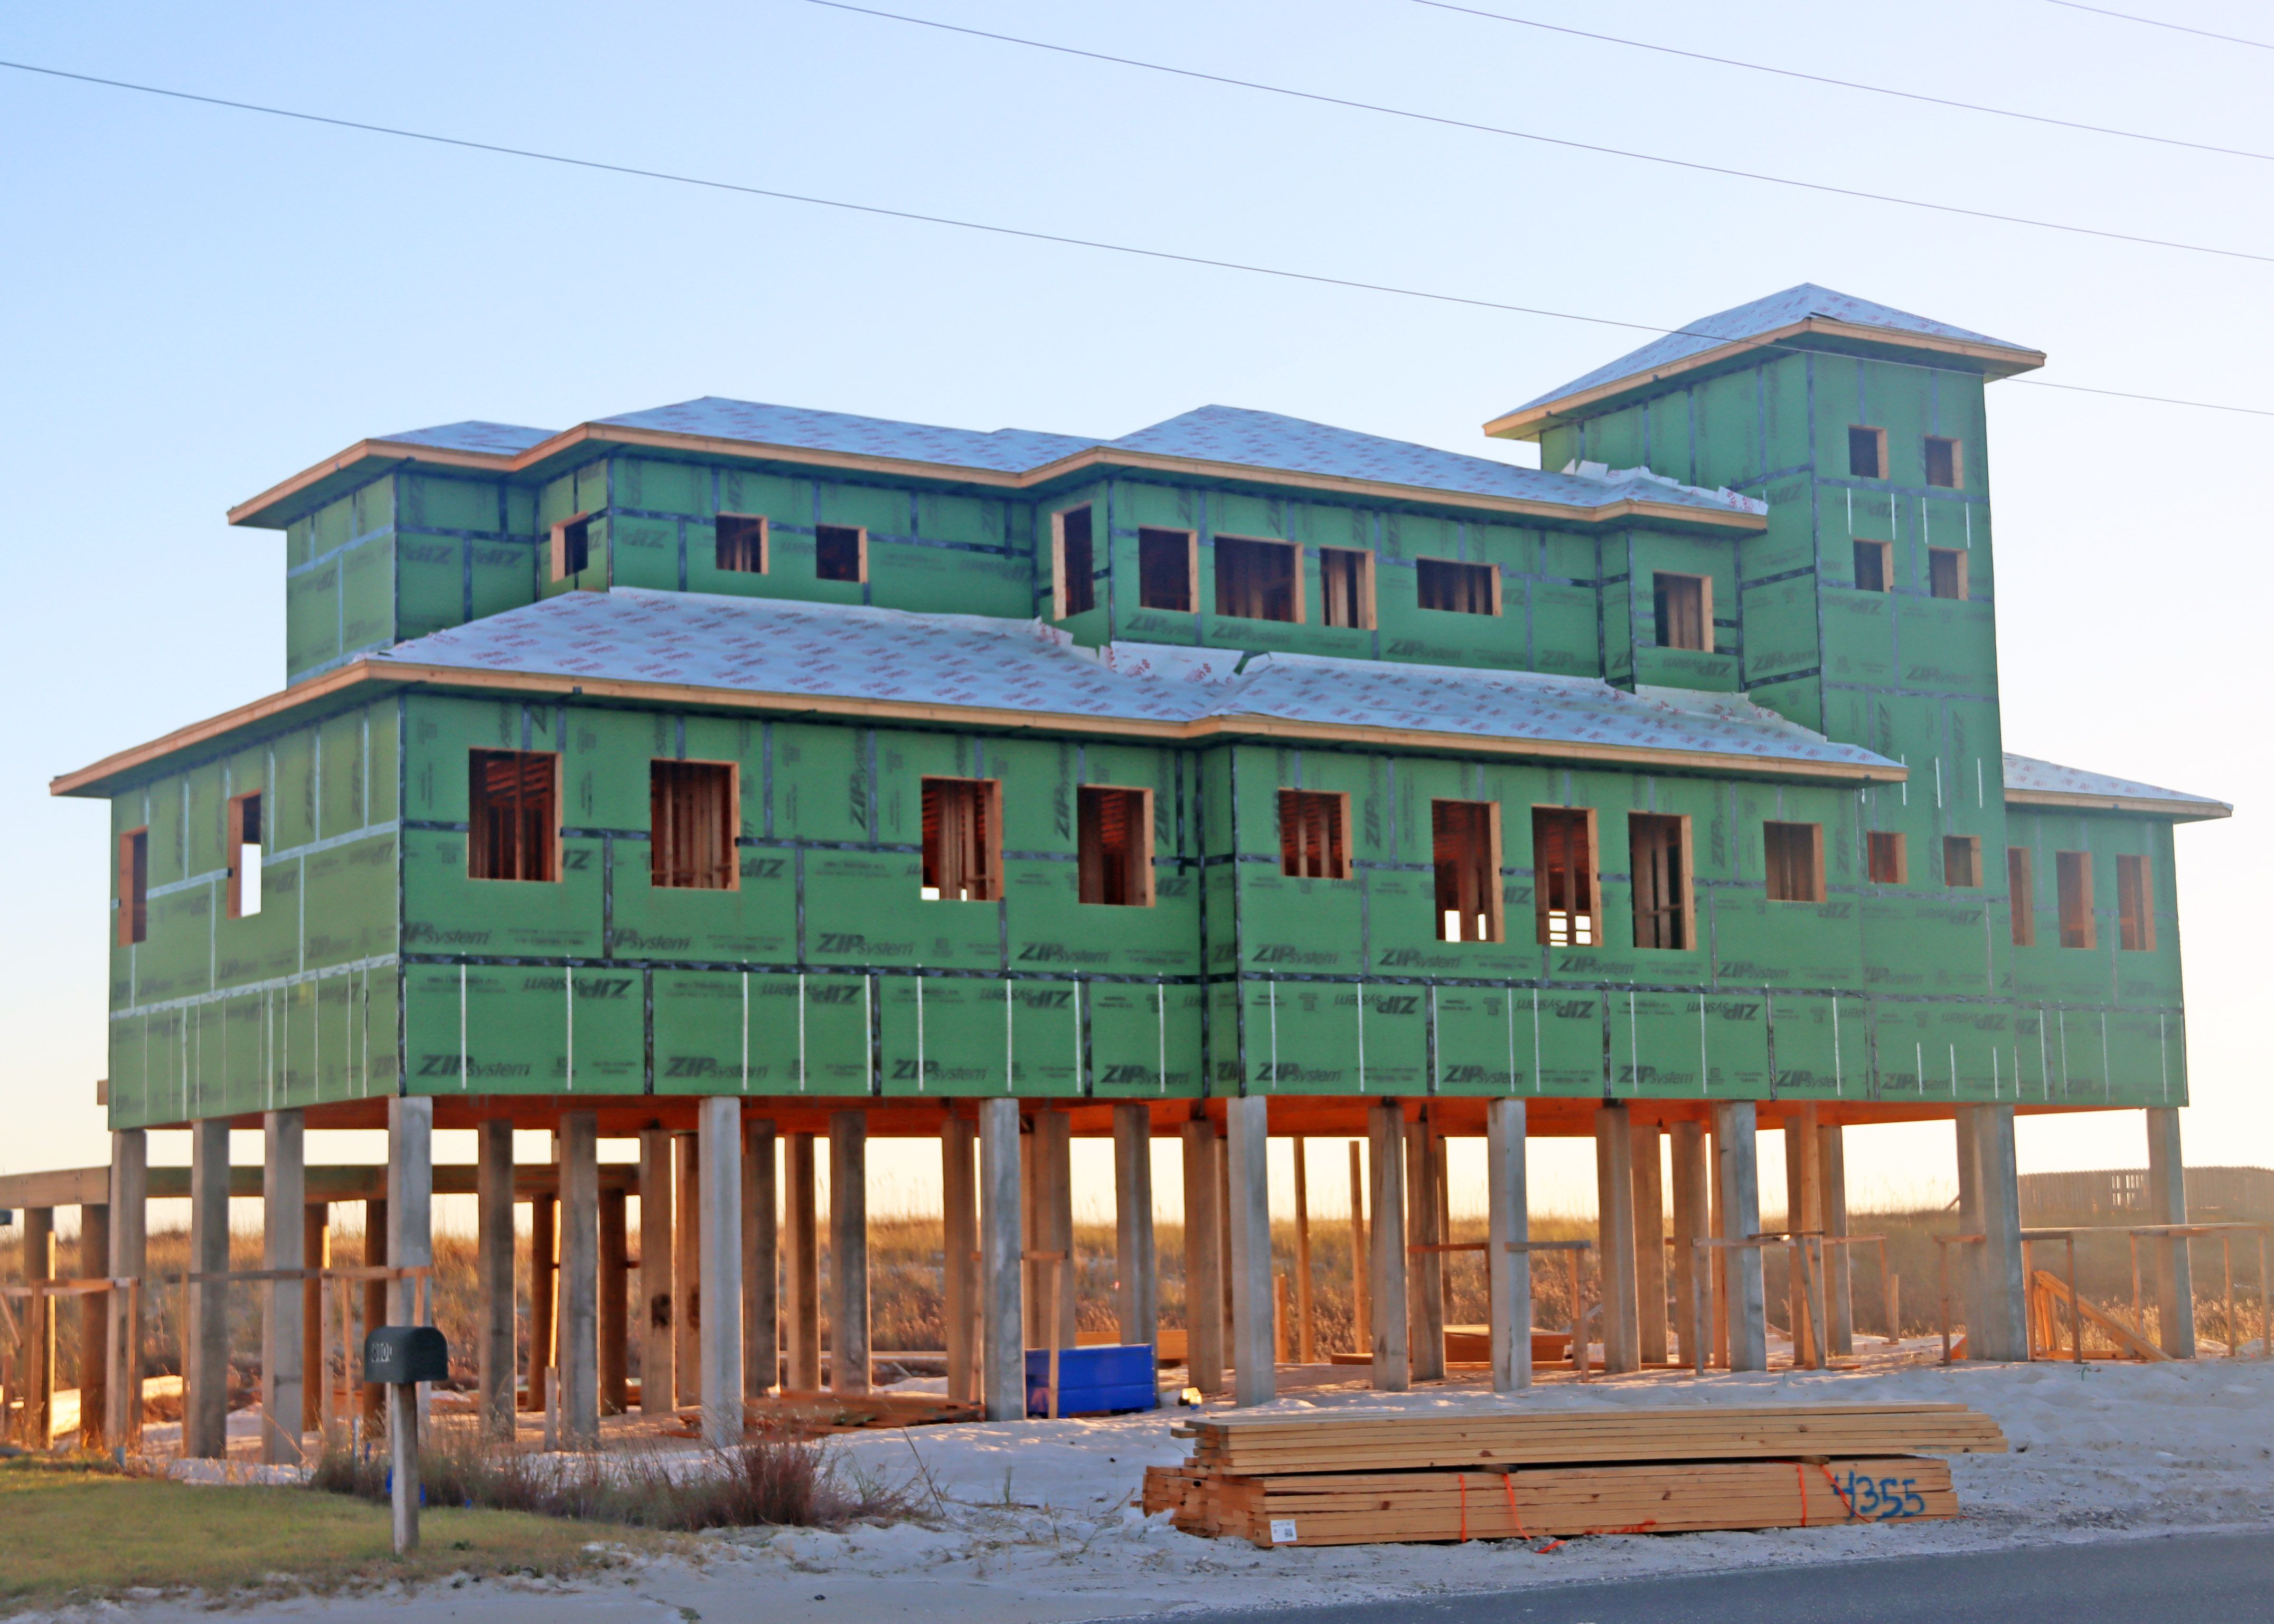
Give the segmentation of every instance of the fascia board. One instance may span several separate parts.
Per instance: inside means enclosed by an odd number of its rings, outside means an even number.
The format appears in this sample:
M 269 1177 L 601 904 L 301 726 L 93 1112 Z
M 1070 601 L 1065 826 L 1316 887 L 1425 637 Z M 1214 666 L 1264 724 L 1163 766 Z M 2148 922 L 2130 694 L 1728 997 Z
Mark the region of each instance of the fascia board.
M 2115 813 L 2165 818 L 2176 822 L 2215 821 L 2233 816 L 2232 806 L 2216 801 L 2139 797 L 2112 797 L 2064 792 L 2009 788 L 2003 793 L 2007 805 L 2043 808 L 2071 811 Z
M 681 684 L 359 660 L 298 686 L 53 778 L 50 794 L 101 796 L 118 779 L 183 752 L 368 683 L 466 694 L 509 693 L 695 709 L 863 720 L 970 730 L 1078 734 L 1175 745 L 1250 738 L 1467 756 L 1479 756 L 1843 784 L 1903 782 L 1909 775 L 1901 766 L 1781 759 L 1720 752 L 1690 752 L 1572 741 L 1479 737 L 1455 733 L 1304 722 L 1249 715 L 1211 716 L 1184 722 L 1056 714 L 1040 711 L 772 693 Z
M 1765 516 L 1724 509 L 1632 500 L 1591 506 L 1492 495 L 1095 446 L 1020 473 L 623 426 L 588 424 L 564 432 L 517 454 L 467 452 L 381 440 L 365 440 L 228 510 L 230 524 L 278 529 L 313 504 L 325 483 L 352 470 L 371 477 L 389 466 L 420 463 L 503 476 L 525 475 L 590 445 L 621 445 L 745 462 L 774 462 L 1007 491 L 1027 491 L 1096 468 L 1120 468 L 1397 502 L 1463 508 L 1582 525 L 1614 524 L 1638 518 L 1754 532 L 1766 529 Z
M 1671 361 L 1647 372 L 1612 380 L 1573 394 L 1511 412 L 1486 423 L 1483 431 L 1488 437 L 1535 441 L 1548 429 L 1623 395 L 1688 373 L 1721 365 L 1799 336 L 1818 336 L 1894 349 L 1923 350 L 1978 362 L 1986 379 L 2000 379 L 2044 365 L 2045 354 L 1931 335 L 1901 334 L 1886 328 L 1813 317 Z

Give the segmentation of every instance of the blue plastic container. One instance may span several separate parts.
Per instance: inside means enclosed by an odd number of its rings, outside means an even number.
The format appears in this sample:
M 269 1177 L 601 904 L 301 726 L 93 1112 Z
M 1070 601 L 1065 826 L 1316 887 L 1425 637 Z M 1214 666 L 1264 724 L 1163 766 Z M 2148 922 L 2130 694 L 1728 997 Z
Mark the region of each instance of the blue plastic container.
M 1147 1410 L 1159 1407 L 1155 1346 L 1148 1344 L 1087 1345 L 1059 1350 L 1059 1413 L 1061 1417 Z M 1049 1415 L 1050 1350 L 1028 1350 L 1026 1354 L 1027 1405 L 1029 1416 Z

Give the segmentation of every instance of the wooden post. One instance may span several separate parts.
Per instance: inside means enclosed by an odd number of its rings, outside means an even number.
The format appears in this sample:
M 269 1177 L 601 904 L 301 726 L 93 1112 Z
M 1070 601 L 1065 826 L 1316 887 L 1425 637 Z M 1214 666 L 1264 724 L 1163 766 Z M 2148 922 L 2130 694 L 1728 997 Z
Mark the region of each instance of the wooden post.
M 1410 1375 L 1412 1380 L 1441 1380 L 1444 1376 L 1443 1253 L 1434 1251 L 1409 1252 L 1404 1260 L 1408 1311 Z M 1422 1115 L 1404 1124 L 1406 1227 L 1412 1245 L 1433 1247 L 1445 1241 L 1439 1224 L 1442 1210 L 1437 1185 L 1434 1128 L 1425 1107 Z
M 477 1222 L 478 1302 L 474 1347 L 479 1385 L 480 1430 L 508 1440 L 516 1434 L 516 1313 L 513 1123 L 508 1118 L 482 1120 L 477 1129 Z
M 1975 1246 L 1963 1245 L 1952 1256 L 1950 1247 L 1944 1246 L 1942 1295 L 1946 1300 L 1945 1320 L 1952 1319 L 1951 1299 L 1955 1299 L 1957 1313 L 1966 1328 L 1968 1357 L 1982 1358 L 1986 1342 L 1981 1333 L 1987 1313 L 1981 1289 L 1982 1270 Z M 1959 1233 L 1984 1234 L 1975 1107 L 1960 1104 L 1954 1110 L 1955 1162 L 1959 1191 Z
M 1675 1321 L 1681 1337 L 1683 1363 L 1698 1365 L 1697 1332 L 1697 1242 L 1711 1235 L 1707 1188 L 1710 1182 L 1703 1125 L 1696 1121 L 1681 1121 L 1671 1125 L 1671 1144 Z
M 674 1323 L 677 1316 L 674 1286 L 675 1245 L 673 1135 L 662 1127 L 642 1130 L 639 1183 L 641 1214 L 640 1267 L 642 1299 L 642 1414 L 651 1417 L 674 1415 L 678 1394 L 674 1353 Z
M 1306 1139 L 1300 1135 L 1292 1138 L 1294 1215 L 1294 1312 L 1296 1357 L 1305 1365 L 1315 1362 L 1315 1341 L 1313 1320 L 1313 1281 L 1307 1195 Z
M 1838 1124 L 1820 1122 L 1817 1131 L 1818 1150 L 1817 1162 L 1820 1174 L 1820 1214 L 1825 1235 L 1842 1238 L 1849 1233 L 1845 1190 L 1843 1129 Z M 1826 1248 L 1827 1346 L 1830 1356 L 1853 1356 L 1852 1262 L 1849 1245 L 1829 1245 Z
M 1638 1232 L 1634 1204 L 1634 1173 L 1630 1116 L 1624 1104 L 1608 1104 L 1594 1111 L 1599 1198 L 1598 1278 L 1602 1307 L 1602 1338 L 1606 1373 L 1626 1373 L 1640 1368 L 1636 1257 Z
M 1410 1388 L 1412 1370 L 1406 1296 L 1407 1269 L 1404 1179 L 1404 1132 L 1402 1109 L 1397 1101 L 1382 1100 L 1368 1109 L 1368 1159 L 1372 1178 L 1372 1229 L 1369 1268 L 1372 1384 L 1376 1390 L 1401 1392 Z
M 527 1376 L 530 1409 L 541 1411 L 545 1405 L 546 1372 L 557 1368 L 558 1337 L 557 1333 L 560 1237 L 559 1222 L 558 1146 L 556 1138 L 549 1166 L 554 1182 L 551 1191 L 532 1195 L 530 1204 L 531 1215 L 531 1331 Z
M 1144 1102 L 1118 1102 L 1114 1108 L 1118 1333 L 1124 1344 L 1156 1345 L 1158 1338 L 1158 1295 L 1152 1184 L 1150 1108 Z
M 674 1184 L 673 1273 L 674 1276 L 674 1366 L 676 1397 L 680 1402 L 699 1402 L 702 1301 L 699 1157 L 697 1134 L 678 1132 L 673 1135 Z
M 709 1095 L 699 1105 L 700 1275 L 705 1285 L 709 1311 L 700 1328 L 702 1431 L 705 1443 L 722 1449 L 741 1444 L 744 1429 L 742 1229 L 742 1139 L 740 1101 L 731 1095 Z
M 2189 1242 L 2158 1236 L 2150 1241 L 2154 1294 L 2158 1310 L 2160 1345 L 2165 1352 L 2176 1359 L 2193 1359 L 2198 1355 Z M 2156 1107 L 2145 1110 L 2149 1154 L 2149 1222 L 2157 1225 L 2183 1225 L 2189 1222 L 2179 1110 L 2172 1107 Z
M 598 1192 L 598 1375 L 600 1413 L 606 1417 L 629 1412 L 629 1192 L 620 1185 L 601 1187 Z
M 1749 1101 L 1721 1101 L 1713 1106 L 1717 1177 L 1721 1203 L 1720 1226 L 1729 1238 L 1746 1239 L 1759 1233 L 1758 1169 L 1755 1139 L 1755 1105 Z M 1760 1248 L 1751 1246 L 1713 1249 L 1725 1252 L 1726 1291 L 1717 1293 L 1727 1318 L 1728 1368 L 1758 1372 L 1767 1368 L 1763 1275 Z
M 1026 1224 L 1028 1251 L 1043 1254 L 1060 1254 L 1067 1262 L 1060 1279 L 1064 1289 L 1054 1294 L 1046 1293 L 1048 1262 L 1028 1263 L 1029 1321 L 1027 1345 L 1038 1348 L 1065 1348 L 1075 1345 L 1077 1297 L 1073 1264 L 1070 1133 L 1071 1117 L 1065 1110 L 1047 1108 L 1033 1111 L 1027 1141 Z
M 1222 1147 L 1212 1123 L 1203 1116 L 1186 1121 L 1182 1129 L 1188 1382 L 1206 1395 L 1223 1392 L 1226 1360 L 1224 1299 L 1222 1219 L 1218 1164 Z
M 1657 1124 L 1636 1123 L 1631 1127 L 1632 1190 L 1639 1361 L 1645 1365 L 1661 1365 L 1668 1362 L 1668 1334 L 1664 1191 L 1660 1152 L 1662 1132 Z
M 23 1420 L 23 1442 L 32 1449 L 44 1451 L 51 1445 L 56 1390 L 57 1319 L 55 1297 L 41 1295 L 26 1298 L 19 1322 L 25 1328 Z M 26 1207 L 22 1221 L 22 1269 L 26 1285 L 46 1284 L 56 1280 L 56 1257 L 53 1207 Z
M 431 1214 L 433 1098 L 395 1096 L 388 1101 L 389 1146 L 388 1173 L 388 1255 L 391 1267 L 431 1267 L 433 1261 Z M 423 1301 L 431 1312 L 431 1300 L 418 1280 L 408 1277 L 389 1282 L 388 1322 L 405 1326 L 426 1322 L 419 1309 Z
M 560 1119 L 561 1237 L 558 1365 L 562 1430 L 568 1447 L 589 1449 L 598 1447 L 599 1431 L 598 1365 L 599 1204 L 596 1112 L 584 1110 L 564 1112 Z
M 763 1118 L 746 1124 L 742 1172 L 744 1305 L 743 1340 L 744 1398 L 764 1397 L 779 1382 L 779 1325 L 776 1142 L 775 1124 Z
M 1795 1237 L 1788 1275 L 1788 1324 L 1792 1335 L 1795 1368 L 1815 1368 L 1814 1347 L 1818 1335 L 1812 1317 L 1807 1260 L 1797 1237 L 1804 1234 L 1821 1234 L 1821 1176 L 1817 1159 L 1816 1108 L 1803 1104 L 1787 1116 L 1784 1122 L 1787 1184 L 1787 1229 Z
M 862 1109 L 834 1111 L 830 1117 L 831 1172 L 831 1389 L 840 1395 L 859 1395 L 870 1392 L 870 1312 L 866 1171 L 866 1115 Z
M 1349 1237 L 1352 1276 L 1352 1321 L 1353 1351 L 1367 1351 L 1371 1344 L 1371 1319 L 1368 1292 L 1369 1258 L 1367 1234 L 1367 1212 L 1363 1142 L 1354 1139 L 1348 1146 L 1349 1177 Z
M 385 1199 L 366 1199 L 362 1260 L 366 1267 L 384 1267 L 387 1261 L 387 1239 L 389 1225 Z M 386 1282 L 368 1281 L 364 1282 L 360 1297 L 365 1334 L 386 1324 Z M 388 1390 L 382 1383 L 361 1384 L 358 1407 L 366 1430 L 376 1432 L 384 1420 Z M 351 1327 L 343 1327 L 343 1335 L 351 1353 L 360 1350 L 361 1341 L 355 1336 Z M 359 1382 L 360 1357 L 351 1358 L 348 1379 L 351 1383 Z
M 950 1116 L 941 1126 L 943 1209 L 943 1330 L 947 1365 L 947 1397 L 966 1402 L 979 1398 L 978 1318 L 976 1312 L 979 1280 L 975 1254 L 979 1248 L 977 1184 L 974 1159 L 978 1124 L 968 1116 Z
M 312 1275 L 301 1283 L 303 1401 L 302 1432 L 322 1432 L 327 1425 L 331 1380 L 328 1348 L 323 1335 L 322 1315 L 325 1282 Z M 330 1204 L 314 1201 L 303 1206 L 303 1266 L 312 1270 L 327 1270 L 332 1267 L 330 1239 Z
M 984 1416 L 989 1420 L 1020 1419 L 1027 1414 L 1022 1304 L 1020 1116 L 1016 1099 L 1002 1097 L 984 1100 L 979 1105 L 981 1284 L 984 1296 L 982 1338 L 981 1380 Z
M 820 1380 L 819 1245 L 815 1136 L 806 1132 L 787 1135 L 785 1155 L 785 1316 L 787 1333 L 787 1387 L 794 1392 L 818 1391 Z
M 79 1440 L 82 1449 L 96 1448 L 105 1441 L 109 1372 L 108 1293 L 79 1297 L 80 1337 L 79 1352 Z M 81 1280 L 108 1277 L 110 1249 L 110 1209 L 106 1203 L 86 1203 L 81 1205 L 76 1274 Z
M 108 1262 L 113 1277 L 143 1279 L 147 1273 L 147 1137 L 143 1129 L 113 1131 L 110 1181 L 111 1248 Z M 108 1387 L 109 1409 L 103 1433 L 108 1443 L 132 1451 L 139 1444 L 142 1421 L 140 1303 L 148 1300 L 147 1287 L 141 1290 L 105 1294 L 110 1329 L 108 1343 L 111 1369 Z
M 1241 1095 L 1227 1100 L 1225 1152 L 1231 1194 L 1228 1215 L 1233 1273 L 1231 1341 L 1235 1403 L 1245 1407 L 1269 1402 L 1276 1395 L 1276 1371 L 1272 1340 L 1272 1265 L 1268 1175 L 1268 1101 L 1262 1095 Z
M 305 1404 L 305 1371 L 302 1363 L 304 1288 L 298 1281 L 271 1280 L 262 1284 L 261 1458 L 267 1464 L 299 1464 L 303 1455 L 302 1419 Z M 305 1202 L 305 1120 L 301 1110 L 287 1109 L 264 1114 L 263 1214 L 263 1268 L 275 1270 L 305 1268 L 304 1216 Z
M 228 1384 L 228 1287 L 225 1282 L 213 1282 L 189 1288 L 191 1313 L 184 1354 L 185 1372 L 183 1454 L 189 1458 L 225 1459 Z M 226 1118 L 207 1118 L 192 1123 L 189 1269 L 211 1274 L 229 1270 L 230 1126 Z M 32 1235 L 28 1213 L 26 1230 L 27 1274 Z
M 1486 1257 L 1493 1385 L 1495 1392 L 1515 1392 L 1531 1387 L 1533 1375 L 1531 1348 L 1531 1272 L 1528 1229 L 1528 1199 L 1525 1162 L 1526 1101 L 1517 1096 L 1493 1099 L 1487 1103 L 1487 1251 Z

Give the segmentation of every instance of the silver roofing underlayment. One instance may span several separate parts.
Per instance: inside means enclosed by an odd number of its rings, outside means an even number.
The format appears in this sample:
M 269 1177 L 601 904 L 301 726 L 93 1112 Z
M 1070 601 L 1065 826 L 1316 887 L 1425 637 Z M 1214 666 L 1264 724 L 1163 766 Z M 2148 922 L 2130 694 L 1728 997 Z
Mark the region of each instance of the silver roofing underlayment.
M 881 701 L 1083 718 L 1182 723 L 1217 716 L 1442 734 L 1448 741 L 1499 740 L 1756 758 L 1766 763 L 1881 768 L 1900 777 L 1900 765 L 1857 747 L 1834 742 L 1735 695 L 1661 690 L 1631 695 L 1593 680 L 1286 654 L 1261 655 L 1145 643 L 1084 650 L 1062 631 L 1032 621 L 622 588 L 606 593 L 572 592 L 396 645 L 371 661 L 682 686 L 828 700 Z
M 2102 802 L 2114 808 L 2119 803 L 2165 803 L 2179 816 L 2214 819 L 2232 816 L 2232 806 L 2215 800 L 2132 780 L 2077 770 L 2007 752 L 2003 759 L 2004 783 L 2009 794 L 2017 792 L 2025 796 L 2046 795 Z
M 1701 490 L 1635 469 L 1594 474 L 1553 473 L 1257 410 L 1209 405 L 1111 440 L 1013 429 L 986 432 L 712 397 L 599 420 L 602 426 L 635 428 L 781 448 L 891 458 L 944 467 L 1022 475 L 1094 448 L 1411 486 L 1422 489 L 1540 500 L 1581 508 L 1608 507 L 1627 500 L 1764 515 L 1766 505 L 1729 492 Z M 556 432 L 470 421 L 386 436 L 387 441 L 510 456 L 542 443 Z
M 1729 343 L 1775 332 L 1814 316 L 1856 325 L 1885 328 L 1894 334 L 1950 340 L 2009 350 L 2019 358 L 2036 357 L 2036 352 L 2024 347 L 1807 282 L 1686 324 L 1683 331 L 1669 334 L 1512 410 L 1520 412 L 1625 378 L 1636 376 Z

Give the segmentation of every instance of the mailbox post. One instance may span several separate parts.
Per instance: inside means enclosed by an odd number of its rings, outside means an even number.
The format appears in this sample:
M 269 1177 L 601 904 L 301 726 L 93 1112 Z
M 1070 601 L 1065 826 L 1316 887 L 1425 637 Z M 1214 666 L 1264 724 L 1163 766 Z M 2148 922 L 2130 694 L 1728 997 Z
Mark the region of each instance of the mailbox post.
M 392 1471 L 393 1545 L 398 1556 L 417 1547 L 420 1498 L 417 1383 L 446 1380 L 448 1374 L 447 1341 L 438 1328 L 388 1326 L 373 1329 L 365 1339 L 364 1379 L 366 1383 L 386 1386 L 388 1396 L 388 1420 Z

